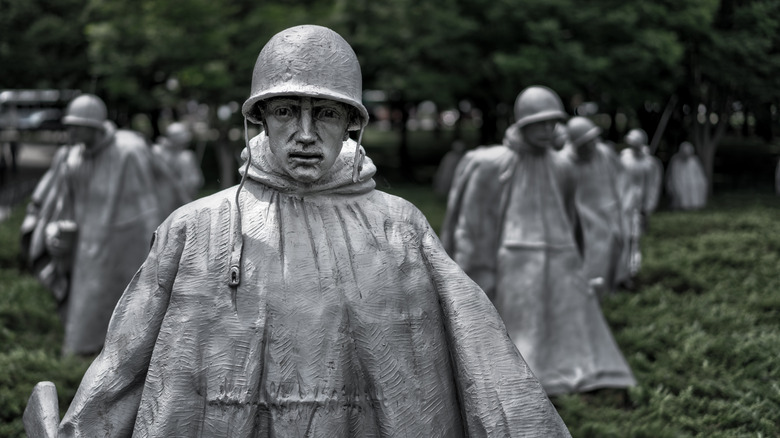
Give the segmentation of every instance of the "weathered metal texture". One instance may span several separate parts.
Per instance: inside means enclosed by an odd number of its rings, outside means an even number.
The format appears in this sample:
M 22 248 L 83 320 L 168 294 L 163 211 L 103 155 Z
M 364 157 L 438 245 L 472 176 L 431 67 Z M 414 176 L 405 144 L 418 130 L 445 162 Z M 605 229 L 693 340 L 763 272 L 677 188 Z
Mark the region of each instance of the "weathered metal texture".
M 234 290 L 226 281 L 236 209 L 236 187 L 196 201 L 178 210 L 158 228 L 151 252 L 116 307 L 104 349 L 87 372 L 60 429 L 60 436 L 146 436 L 275 437 L 330 436 L 349 437 L 568 436 L 568 432 L 536 379 L 507 336 L 504 325 L 486 296 L 447 255 L 423 215 L 405 200 L 374 190 L 374 164 L 366 158 L 359 183 L 351 182 L 354 141 L 345 142 L 332 170 L 315 184 L 298 182 L 278 170 L 262 135 L 254 139 L 248 177 L 240 195 L 243 236 L 242 281 Z
M 33 438 L 57 438 L 58 433 L 59 415 L 59 411 L 56 387 L 52 382 L 45 381 L 36 384 L 26 406 L 23 416 L 23 423 L 28 437 Z
M 667 171 L 666 187 L 671 201 L 671 208 L 685 210 L 702 208 L 706 205 L 708 185 L 701 161 L 695 153 L 692 144 L 683 141 L 678 152 L 671 157 Z
M 612 337 L 595 295 L 590 292 L 575 239 L 571 213 L 574 209 L 572 164 L 551 151 L 527 146 L 515 126 L 508 131 L 504 145 L 480 148 L 467 154 L 460 164 L 448 202 L 448 209 L 442 232 L 444 247 L 469 276 L 489 295 L 506 324 L 510 336 L 549 394 L 578 392 L 607 387 L 626 387 L 636 384 L 632 374 Z

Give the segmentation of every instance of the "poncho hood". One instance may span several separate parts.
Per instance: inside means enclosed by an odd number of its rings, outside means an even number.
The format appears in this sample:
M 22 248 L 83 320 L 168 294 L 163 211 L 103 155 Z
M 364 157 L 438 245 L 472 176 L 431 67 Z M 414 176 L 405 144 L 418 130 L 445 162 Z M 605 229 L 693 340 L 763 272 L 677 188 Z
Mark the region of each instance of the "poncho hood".
M 372 177 L 376 172 L 376 168 L 371 159 L 365 155 L 357 182 L 352 181 L 352 172 L 356 146 L 356 142 L 350 139 L 342 143 L 342 149 L 333 167 L 318 181 L 311 183 L 305 183 L 294 179 L 282 171 L 270 149 L 267 135 L 263 132 L 250 140 L 249 145 L 251 152 L 251 160 L 246 177 L 286 194 L 305 195 L 350 195 L 366 193 L 374 189 L 376 184 Z M 242 151 L 241 158 L 243 162 L 239 170 L 242 177 L 246 171 L 246 160 L 250 157 L 246 148 Z

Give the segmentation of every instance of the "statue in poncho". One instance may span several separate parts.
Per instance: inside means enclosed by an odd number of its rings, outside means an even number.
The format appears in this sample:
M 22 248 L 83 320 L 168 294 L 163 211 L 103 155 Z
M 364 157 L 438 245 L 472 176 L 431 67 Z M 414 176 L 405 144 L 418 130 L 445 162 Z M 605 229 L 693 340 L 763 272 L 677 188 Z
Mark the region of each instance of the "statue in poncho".
M 457 140 L 452 143 L 451 150 L 445 154 L 440 163 L 434 176 L 433 185 L 434 192 L 438 195 L 446 198 L 450 190 L 456 169 L 459 162 L 465 152 L 465 144 L 462 140 Z
M 188 128 L 182 122 L 173 122 L 166 128 L 165 135 L 160 137 L 152 147 L 152 151 L 157 159 L 155 169 L 158 182 L 158 194 L 161 199 L 161 206 L 166 216 L 177 208 L 196 198 L 198 190 L 203 186 L 204 178 L 194 151 L 187 149 L 193 137 Z
M 586 276 L 601 296 L 615 290 L 623 243 L 623 227 L 619 188 L 619 180 L 621 167 L 617 154 L 608 146 L 602 143 L 600 137 L 601 129 L 590 120 L 584 117 L 572 117 L 566 124 L 569 140 L 561 153 L 567 157 L 575 164 L 576 180 L 577 187 L 575 197 L 575 201 L 581 234 L 581 241 Z
M 157 229 L 151 252 L 116 307 L 104 349 L 87 372 L 59 430 L 59 436 L 121 436 L 296 437 L 347 437 L 570 436 L 536 378 L 509 339 L 501 319 L 482 291 L 450 260 L 422 213 L 406 201 L 374 189 L 375 166 L 348 132 L 364 130 L 369 115 L 361 102 L 361 74 L 356 55 L 346 41 L 328 28 L 307 25 L 290 28 L 274 36 L 261 51 L 254 69 L 251 95 L 242 107 L 244 116 L 264 131 L 247 142 L 241 184 L 179 208 Z
M 666 188 L 671 200 L 671 207 L 675 209 L 686 210 L 703 208 L 706 204 L 707 196 L 707 181 L 702 164 L 695 152 L 693 145 L 689 142 L 683 142 L 680 146 L 679 151 L 671 157 L 667 172 Z
M 63 123 L 67 128 L 71 145 L 61 147 L 55 155 L 50 168 L 38 184 L 22 226 L 22 250 L 32 271 L 53 293 L 59 304 L 65 327 L 63 352 L 87 355 L 100 352 L 112 312 L 124 289 L 147 255 L 152 234 L 162 221 L 157 198 L 150 150 L 141 135 L 133 131 L 119 130 L 107 119 L 106 105 L 96 96 L 84 94 L 71 101 L 66 110 Z
M 642 152 L 647 158 L 650 170 L 649 174 L 648 191 L 645 201 L 645 212 L 649 215 L 657 210 L 661 197 L 663 186 L 663 176 L 664 170 L 662 161 L 652 153 L 650 146 L 645 145 L 641 148 Z
M 511 338 L 548 393 L 552 395 L 635 385 L 635 380 L 611 334 L 603 315 L 597 297 L 590 288 L 583 270 L 582 258 L 575 239 L 575 179 L 573 163 L 553 150 L 554 126 L 566 118 L 560 98 L 547 87 L 533 86 L 520 93 L 514 106 L 516 122 L 507 130 L 503 144 L 479 148 L 466 154 L 457 169 L 442 230 L 442 241 L 449 254 L 491 299 L 504 321 Z
M 624 266 L 618 279 L 619 283 L 630 284 L 632 279 L 639 271 L 641 264 L 640 238 L 644 230 L 648 214 L 649 199 L 652 199 L 653 168 L 649 158 L 641 149 L 647 144 L 647 135 L 642 129 L 632 129 L 626 135 L 624 140 L 629 147 L 620 152 L 620 161 L 623 167 L 621 186 L 621 199 L 623 210 L 624 229 L 626 233 L 621 259 Z

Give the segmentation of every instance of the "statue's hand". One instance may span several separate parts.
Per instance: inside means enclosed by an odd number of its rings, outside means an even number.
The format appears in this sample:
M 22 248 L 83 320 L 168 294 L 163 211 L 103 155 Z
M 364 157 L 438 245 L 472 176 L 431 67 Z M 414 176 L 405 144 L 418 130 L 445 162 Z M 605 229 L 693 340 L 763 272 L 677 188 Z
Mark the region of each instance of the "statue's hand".
M 62 258 L 70 255 L 75 245 L 77 230 L 77 225 L 71 221 L 58 221 L 47 224 L 45 232 L 46 238 L 46 247 L 50 254 L 54 257 Z

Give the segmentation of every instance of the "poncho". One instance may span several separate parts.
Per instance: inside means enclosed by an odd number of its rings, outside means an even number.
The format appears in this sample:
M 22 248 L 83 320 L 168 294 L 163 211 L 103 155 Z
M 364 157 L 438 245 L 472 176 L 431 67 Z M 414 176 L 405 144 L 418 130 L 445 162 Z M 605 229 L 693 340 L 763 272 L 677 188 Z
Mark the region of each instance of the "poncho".
M 600 308 L 598 299 L 589 289 L 573 231 L 573 184 L 571 163 L 549 150 L 532 151 L 516 133 L 509 132 L 504 145 L 480 148 L 465 155 L 457 170 L 442 231 L 442 241 L 449 254 L 489 295 L 507 326 L 511 338 L 548 393 L 555 394 L 586 391 L 598 388 L 632 386 L 635 381 L 611 334 Z
M 373 189 L 374 165 L 366 158 L 357 184 L 352 182 L 353 141 L 346 142 L 333 169 L 314 185 L 297 182 L 278 172 L 262 134 L 251 141 L 252 158 L 247 181 L 239 193 L 243 243 L 240 285 L 228 286 L 230 253 L 237 233 L 236 186 L 179 208 L 158 228 L 150 255 L 130 284 L 114 312 L 104 350 L 90 367 L 61 425 L 60 436 L 223 437 L 349 437 L 568 436 L 568 432 L 538 382 L 512 344 L 497 313 L 483 293 L 446 254 L 422 214 L 408 202 Z
M 575 203 L 582 236 L 582 248 L 585 274 L 588 279 L 601 278 L 604 283 L 603 292 L 609 292 L 616 288 L 623 242 L 623 227 L 621 205 L 619 192 L 620 162 L 614 151 L 605 144 L 597 143 L 594 148 L 586 153 L 579 153 L 573 144 L 568 143 L 560 153 L 574 162 L 576 186 Z
M 707 195 L 707 182 L 705 174 L 699 158 L 694 154 L 690 155 L 682 152 L 677 152 L 670 160 L 667 173 L 666 185 L 668 194 L 671 199 L 671 207 L 675 209 L 697 209 L 702 208 L 706 205 Z
M 32 215 L 22 227 L 23 243 L 31 243 L 26 251 L 35 270 L 45 285 L 53 285 L 54 296 L 64 301 L 65 333 L 63 353 L 93 354 L 101 350 L 111 314 L 124 289 L 148 253 L 152 233 L 162 220 L 158 207 L 150 153 L 142 137 L 135 132 L 115 129 L 109 121 L 106 125 L 106 136 L 102 143 L 89 150 L 82 145 L 68 147 L 55 157 L 52 168 L 42 180 L 36 190 L 44 201 L 37 215 Z M 57 266 L 58 262 L 47 255 L 44 240 L 47 226 L 56 226 L 63 220 L 75 222 L 78 227 L 76 240 L 69 266 Z M 51 269 L 35 269 L 36 265 L 47 260 Z
M 618 275 L 618 281 L 623 282 L 628 280 L 638 272 L 641 266 L 641 259 L 640 238 L 643 232 L 647 216 L 651 213 L 647 209 L 651 204 L 653 197 L 651 193 L 654 180 L 652 165 L 648 156 L 640 151 L 634 151 L 631 147 L 621 151 L 620 160 L 623 169 L 620 185 L 621 200 L 623 209 L 623 220 L 626 237 L 623 243 L 623 249 L 621 257 L 622 265 Z

